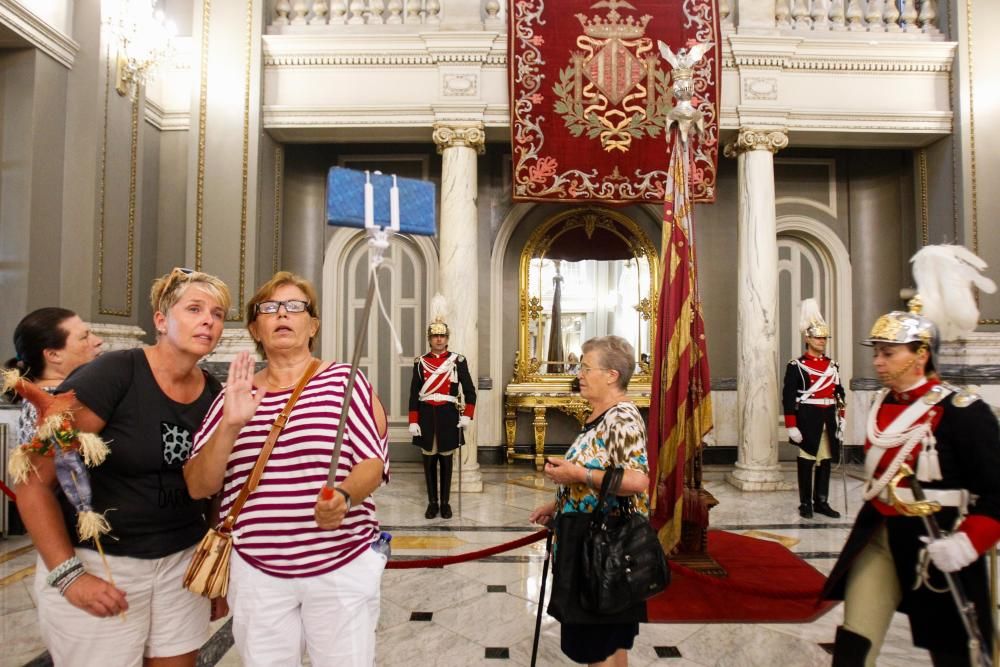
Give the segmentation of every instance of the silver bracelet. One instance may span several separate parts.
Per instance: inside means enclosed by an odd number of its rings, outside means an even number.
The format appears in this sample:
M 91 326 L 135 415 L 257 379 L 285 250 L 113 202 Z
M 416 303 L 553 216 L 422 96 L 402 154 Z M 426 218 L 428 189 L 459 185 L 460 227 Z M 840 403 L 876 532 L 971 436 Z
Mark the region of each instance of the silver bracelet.
M 589 488 L 594 489 L 595 487 L 593 478 L 593 474 L 594 470 L 589 468 L 588 467 L 586 474 L 586 483 Z
M 83 565 L 78 557 L 74 555 L 58 565 L 50 571 L 46 578 L 46 584 L 50 586 L 57 586 L 60 580 L 66 576 L 70 571 L 76 568 L 82 569 Z
M 62 579 L 58 584 L 58 591 L 61 596 L 65 596 L 66 592 L 72 584 L 86 573 L 82 566 L 78 569 L 73 571 Z

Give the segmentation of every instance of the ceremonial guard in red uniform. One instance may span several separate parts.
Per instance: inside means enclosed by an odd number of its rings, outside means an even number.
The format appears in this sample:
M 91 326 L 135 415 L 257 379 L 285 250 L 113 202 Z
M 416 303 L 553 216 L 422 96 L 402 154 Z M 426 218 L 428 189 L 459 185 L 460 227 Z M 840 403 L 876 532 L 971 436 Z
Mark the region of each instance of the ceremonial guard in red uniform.
M 443 319 L 445 306 L 442 296 L 436 295 L 432 301 L 433 320 L 427 328 L 428 341 L 431 349 L 428 353 L 415 359 L 409 399 L 409 430 L 413 438 L 413 444 L 421 448 L 428 498 L 425 518 L 431 519 L 440 514 L 443 519 L 452 518 L 452 510 L 449 504 L 454 452 L 460 445 L 460 431 L 469 425 L 474 414 L 476 399 L 475 387 L 464 356 L 448 350 L 449 328 Z M 463 408 L 459 408 L 459 386 L 462 392 Z M 438 469 L 440 465 L 440 505 L 438 490 Z
M 829 328 L 822 316 L 815 299 L 806 299 L 801 305 L 800 330 L 805 338 L 806 350 L 802 356 L 787 363 L 783 386 L 783 401 L 784 419 L 789 441 L 798 447 L 797 472 L 800 502 L 799 513 L 804 518 L 811 518 L 814 511 L 832 518 L 841 517 L 828 503 L 832 460 L 839 457 L 845 400 L 845 391 L 840 381 L 838 364 L 825 355 L 830 333 Z
M 874 367 L 884 387 L 877 395 L 867 420 L 864 501 L 847 542 L 827 582 L 824 598 L 845 600 L 844 625 L 837 629 L 833 666 L 874 665 L 895 610 L 908 614 L 914 645 L 928 649 L 934 665 L 982 665 L 975 647 L 988 655 L 993 642 L 993 623 L 984 553 L 1000 539 L 1000 432 L 992 409 L 975 394 L 941 381 L 935 368 L 938 344 L 970 332 L 978 321 L 978 310 L 968 285 L 970 281 L 991 292 L 995 286 L 972 269 L 986 267 L 975 255 L 958 246 L 927 246 L 914 256 L 914 272 L 921 297 L 910 302 L 910 312 L 894 311 L 879 317 L 864 344 L 873 346 Z M 929 535 L 936 525 L 945 531 L 935 539 Z

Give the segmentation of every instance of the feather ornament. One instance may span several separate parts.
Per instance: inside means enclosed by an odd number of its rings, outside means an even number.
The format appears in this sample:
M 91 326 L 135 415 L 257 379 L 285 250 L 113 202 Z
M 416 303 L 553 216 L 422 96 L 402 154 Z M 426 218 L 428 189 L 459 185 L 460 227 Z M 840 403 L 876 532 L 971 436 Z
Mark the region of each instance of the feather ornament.
M 431 298 L 430 308 L 431 322 L 445 322 L 447 313 L 447 300 L 442 294 L 437 293 Z
M 815 298 L 808 298 L 802 301 L 800 308 L 800 315 L 799 328 L 800 332 L 804 334 L 809 328 L 815 325 L 826 326 L 825 320 L 819 308 L 819 304 Z
M 988 266 L 983 260 L 963 246 L 944 244 L 926 246 L 911 257 L 913 274 L 922 306 L 921 314 L 936 325 L 942 340 L 953 340 L 972 332 L 978 324 L 979 311 L 972 286 L 977 287 L 984 292 L 993 293 L 996 289 L 995 282 L 981 273 Z

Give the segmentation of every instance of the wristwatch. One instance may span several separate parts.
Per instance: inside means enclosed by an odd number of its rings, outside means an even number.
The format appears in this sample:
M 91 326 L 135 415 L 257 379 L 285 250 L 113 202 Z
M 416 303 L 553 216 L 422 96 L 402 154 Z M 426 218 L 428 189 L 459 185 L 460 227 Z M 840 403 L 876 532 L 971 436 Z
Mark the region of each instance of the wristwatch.
M 352 500 L 350 494 L 341 487 L 336 487 L 335 490 L 336 491 L 343 495 L 344 499 L 345 499 L 347 511 L 349 511 L 352 507 Z

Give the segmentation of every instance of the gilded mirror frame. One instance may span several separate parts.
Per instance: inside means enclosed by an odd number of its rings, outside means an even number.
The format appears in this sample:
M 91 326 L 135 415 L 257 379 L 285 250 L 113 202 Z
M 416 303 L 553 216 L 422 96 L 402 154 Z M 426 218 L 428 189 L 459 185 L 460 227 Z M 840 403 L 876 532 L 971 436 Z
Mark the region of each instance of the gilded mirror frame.
M 569 210 L 554 216 L 542 224 L 532 233 L 521 252 L 519 268 L 519 289 L 518 348 L 515 355 L 512 383 L 526 383 L 549 386 L 553 389 L 567 389 L 575 373 L 540 373 L 543 362 L 538 360 L 531 349 L 531 327 L 543 310 L 540 298 L 531 296 L 530 285 L 530 267 L 532 259 L 543 258 L 559 237 L 569 231 L 582 227 L 588 239 L 596 228 L 600 228 L 620 237 L 631 251 L 634 258 L 646 257 L 649 271 L 649 295 L 641 300 L 637 310 L 648 327 L 649 351 L 643 350 L 650 357 L 646 363 L 641 362 L 630 383 L 630 388 L 638 389 L 650 384 L 653 359 L 652 341 L 655 341 L 657 304 L 659 295 L 660 265 L 658 251 L 643 229 L 630 218 L 615 210 L 593 207 Z

